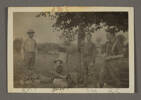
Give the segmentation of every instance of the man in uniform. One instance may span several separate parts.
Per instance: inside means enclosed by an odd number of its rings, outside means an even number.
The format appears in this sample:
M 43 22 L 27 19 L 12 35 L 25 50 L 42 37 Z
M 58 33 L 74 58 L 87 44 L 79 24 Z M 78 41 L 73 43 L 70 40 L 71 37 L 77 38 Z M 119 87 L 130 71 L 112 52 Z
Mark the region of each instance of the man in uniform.
M 35 63 L 35 59 L 37 51 L 37 45 L 36 40 L 32 37 L 34 37 L 34 33 L 36 33 L 32 30 L 30 30 L 26 33 L 28 34 L 28 38 L 26 40 L 23 45 L 24 59 L 24 63 L 26 68 L 29 70 L 33 70 L 33 67 Z
M 83 52 L 83 66 L 84 70 L 83 68 L 84 72 L 84 85 L 87 86 L 88 80 L 89 67 L 93 66 L 95 64 L 96 52 L 96 48 L 95 44 L 91 41 L 92 36 L 89 32 L 86 36 L 87 41 L 86 42 L 84 45 Z

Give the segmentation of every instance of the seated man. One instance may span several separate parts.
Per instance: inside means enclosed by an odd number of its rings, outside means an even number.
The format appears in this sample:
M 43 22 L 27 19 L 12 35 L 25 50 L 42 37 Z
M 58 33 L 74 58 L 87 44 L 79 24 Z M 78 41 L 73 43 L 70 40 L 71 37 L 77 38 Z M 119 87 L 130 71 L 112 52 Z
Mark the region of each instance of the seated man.
M 53 62 L 56 64 L 55 69 L 53 82 L 53 86 L 56 88 L 64 88 L 68 87 L 68 84 L 66 78 L 68 77 L 64 74 L 63 65 L 63 61 L 60 59 L 58 59 Z

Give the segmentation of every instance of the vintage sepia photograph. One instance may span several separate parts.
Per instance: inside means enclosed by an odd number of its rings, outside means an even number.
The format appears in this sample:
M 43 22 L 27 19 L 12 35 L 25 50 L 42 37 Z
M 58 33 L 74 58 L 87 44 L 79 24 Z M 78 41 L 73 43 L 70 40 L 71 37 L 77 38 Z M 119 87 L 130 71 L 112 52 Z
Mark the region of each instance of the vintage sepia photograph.
M 7 62 L 8 70 L 8 92 L 27 93 L 134 93 L 134 26 L 134 16 L 132 7 L 8 7 L 8 33 L 7 46 L 8 52 L 7 56 L 8 60 Z

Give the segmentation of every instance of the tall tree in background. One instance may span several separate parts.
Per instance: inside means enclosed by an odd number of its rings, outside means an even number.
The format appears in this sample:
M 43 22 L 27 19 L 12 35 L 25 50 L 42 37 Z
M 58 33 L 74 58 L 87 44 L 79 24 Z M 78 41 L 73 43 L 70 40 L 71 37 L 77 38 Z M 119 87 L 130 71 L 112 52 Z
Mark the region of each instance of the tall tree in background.
M 63 36 L 67 38 L 71 41 L 73 41 L 75 39 L 76 33 L 78 36 L 78 47 L 81 43 L 81 39 L 82 41 L 85 37 L 85 33 L 89 32 L 94 33 L 94 31 L 98 30 L 98 29 L 102 28 L 101 22 L 104 26 L 108 26 L 107 27 L 106 31 L 110 33 L 115 34 L 120 31 L 124 31 L 124 32 L 128 30 L 128 13 L 126 12 L 57 12 L 53 14 L 44 12 L 43 12 L 36 16 L 38 17 L 42 16 L 46 17 L 48 15 L 54 20 L 55 18 L 56 22 L 53 25 L 54 28 L 58 31 L 63 31 L 62 34 Z M 80 41 L 80 44 L 79 43 Z

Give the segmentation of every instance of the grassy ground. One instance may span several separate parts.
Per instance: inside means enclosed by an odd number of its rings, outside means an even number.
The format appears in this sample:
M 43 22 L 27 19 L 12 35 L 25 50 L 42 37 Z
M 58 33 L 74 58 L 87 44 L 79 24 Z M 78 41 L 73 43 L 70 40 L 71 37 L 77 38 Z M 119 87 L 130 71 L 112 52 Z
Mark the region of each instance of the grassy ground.
M 41 53 L 36 56 L 36 62 L 34 67 L 36 71 L 37 72 L 41 75 L 42 79 L 43 80 L 39 83 L 41 84 L 35 85 L 35 86 L 39 88 L 43 88 L 44 87 L 49 88 L 47 87 L 52 87 L 52 85 L 51 81 L 50 81 L 52 77 L 51 72 L 55 71 L 54 70 L 54 66 L 55 66 L 53 61 L 57 58 L 57 55 L 41 54 Z M 20 84 L 20 80 L 24 77 L 24 73 L 25 74 L 27 70 L 25 69 L 23 65 L 24 65 L 22 59 L 21 60 L 20 56 L 16 56 L 15 58 L 14 56 L 15 61 L 14 68 L 14 84 L 15 82 L 14 86 L 18 88 L 19 87 L 32 87 L 32 85 L 30 86 L 24 86 Z M 69 56 L 69 60 L 68 65 L 69 66 L 65 65 L 64 66 L 65 73 L 71 73 L 72 76 L 74 81 L 77 81 L 79 69 L 79 60 L 78 53 L 74 53 L 74 54 Z M 93 74 L 94 73 L 93 68 L 90 68 L 90 70 L 89 75 L 90 75 L 89 79 L 91 82 L 94 81 L 95 77 L 94 79 Z M 92 83 L 88 85 L 90 86 L 88 87 L 95 87 L 94 85 L 96 84 Z
M 28 85 L 23 85 L 22 86 L 21 81 L 25 75 L 26 75 L 27 71 L 24 67 L 24 64 L 22 59 L 19 55 L 15 54 L 14 57 L 14 87 L 19 88 L 29 87 L 42 88 L 48 88 L 53 87 L 52 84 L 52 78 L 53 78 L 51 73 L 54 71 L 54 66 L 55 66 L 53 61 L 57 58 L 58 55 L 50 55 L 46 53 L 39 53 L 36 57 L 36 62 L 34 67 L 36 74 L 37 72 L 40 76 L 41 78 L 39 83 L 38 81 L 32 82 Z M 105 65 L 104 60 L 105 59 L 101 56 L 98 56 L 96 59 L 96 61 L 95 66 L 89 68 L 89 69 L 88 88 L 95 88 L 97 87 L 98 77 L 99 69 L 100 69 Z M 69 66 L 64 65 L 65 72 L 67 73 L 71 73 L 73 76 L 73 80 L 76 81 L 77 81 L 78 77 L 79 67 L 79 56 L 77 52 L 76 53 L 72 53 L 69 57 Z M 110 86 L 108 85 L 104 87 L 106 87 L 110 88 L 115 86 Z M 75 87 L 79 87 L 77 83 Z

